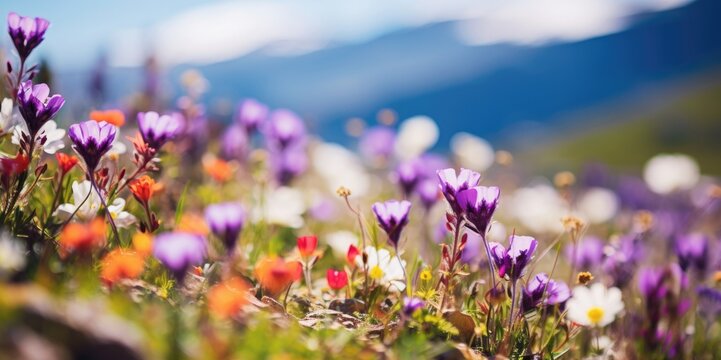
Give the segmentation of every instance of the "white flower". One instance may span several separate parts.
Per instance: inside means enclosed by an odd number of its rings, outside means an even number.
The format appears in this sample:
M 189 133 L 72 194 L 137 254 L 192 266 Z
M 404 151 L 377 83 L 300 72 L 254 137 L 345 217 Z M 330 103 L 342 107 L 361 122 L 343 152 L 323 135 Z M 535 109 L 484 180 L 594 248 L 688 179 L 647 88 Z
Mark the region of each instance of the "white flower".
M 331 143 L 322 143 L 312 148 L 311 157 L 314 170 L 323 177 L 329 191 L 333 192 L 337 190 L 340 186 L 344 186 L 352 190 L 354 195 L 361 196 L 365 195 L 370 189 L 371 181 L 359 157 L 354 153 L 339 145 Z
M 293 228 L 299 228 L 303 226 L 304 221 L 302 216 L 306 209 L 306 205 L 304 199 L 303 194 L 299 191 L 289 187 L 281 187 L 276 189 L 267 191 L 264 196 L 263 201 L 256 201 L 257 206 L 253 210 L 253 217 L 254 222 L 265 221 L 272 224 L 282 225 Z
M 553 187 L 543 184 L 531 187 L 519 188 L 507 198 L 505 209 L 514 217 L 520 221 L 522 225 L 535 233 L 559 233 L 563 231 L 563 227 L 560 219 L 569 214 L 564 200 Z
M 3 134 L 10 132 L 17 122 L 17 117 L 13 112 L 13 101 L 9 98 L 5 98 L 0 105 L 0 133 Z
M 399 258 L 391 255 L 389 251 L 385 249 L 377 249 L 371 246 L 367 246 L 364 251 L 367 256 L 368 261 L 367 268 L 369 277 L 384 286 L 390 285 L 391 290 L 403 291 L 405 288 L 405 277 L 404 273 L 405 261 L 399 261 Z M 356 257 L 356 263 L 358 267 L 363 267 L 362 256 Z
M 101 200 L 97 193 L 92 187 L 90 181 L 86 180 L 79 183 L 75 180 L 72 185 L 73 195 L 73 203 L 68 203 L 60 205 L 54 213 L 61 221 L 65 221 L 77 210 L 76 216 L 81 220 L 88 221 L 96 217 L 98 212 L 102 207 Z M 116 198 L 112 203 L 108 205 L 108 209 L 115 223 L 119 227 L 127 227 L 135 222 L 136 218 L 130 213 L 123 211 L 125 204 L 125 200 L 121 198 Z M 89 199 L 85 200 L 86 196 Z
M 467 168 L 477 171 L 484 171 L 490 167 L 494 162 L 495 158 L 495 154 L 490 144 L 485 140 L 469 133 L 462 132 L 454 135 L 451 140 L 451 150 L 461 166 Z
M 331 248 L 336 256 L 344 259 L 347 254 L 349 247 L 358 243 L 358 236 L 352 232 L 343 230 L 331 233 L 330 233 L 325 236 L 326 242 Z
M 43 147 L 44 152 L 48 154 L 54 154 L 59 150 L 65 147 L 64 139 L 66 131 L 57 127 L 57 123 L 53 120 L 49 120 L 41 127 L 36 136 L 36 140 L 39 145 L 39 139 L 44 136 L 47 138 Z M 23 122 L 19 122 L 14 128 L 13 135 L 11 140 L 13 144 L 19 145 L 22 133 L 28 133 L 27 125 Z
M 582 214 L 585 219 L 594 224 L 598 224 L 606 222 L 612 219 L 619 209 L 619 200 L 614 192 L 604 188 L 597 187 L 587 190 L 580 198 L 577 204 L 577 208 Z
M 127 150 L 127 145 L 122 142 L 121 137 L 122 136 L 116 136 L 112 144 L 110 149 L 108 151 L 105 156 L 107 157 L 118 156 L 124 154 Z
M 439 130 L 437 125 L 431 118 L 424 116 L 415 116 L 404 121 L 400 126 L 395 146 L 395 152 L 399 159 L 405 160 L 414 159 L 436 144 L 439 136 Z
M 652 191 L 661 194 L 668 194 L 678 190 L 688 190 L 695 186 L 700 179 L 700 170 L 698 165 L 694 159 L 686 155 L 680 154 L 661 154 L 655 156 L 646 163 L 644 170 L 644 180 Z
M 622 298 L 621 290 L 615 287 L 607 289 L 602 283 L 595 283 L 589 288 L 582 286 L 578 286 L 574 288 L 572 297 L 568 300 L 567 305 L 568 312 L 567 315 L 570 320 L 576 323 L 584 326 L 603 327 L 611 323 L 624 308 L 624 304 Z
M 8 232 L 2 232 L 0 235 L 0 276 L 3 276 L 20 270 L 26 265 L 25 246 Z

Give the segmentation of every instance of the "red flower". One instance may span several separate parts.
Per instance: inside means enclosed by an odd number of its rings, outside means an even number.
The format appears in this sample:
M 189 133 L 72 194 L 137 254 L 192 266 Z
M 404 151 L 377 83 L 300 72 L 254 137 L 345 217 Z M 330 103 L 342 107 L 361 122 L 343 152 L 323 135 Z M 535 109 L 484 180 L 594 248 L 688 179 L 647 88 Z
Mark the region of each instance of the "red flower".
M 316 236 L 302 236 L 297 238 L 297 246 L 300 253 L 304 258 L 310 257 L 316 249 L 317 247 L 318 240 Z
M 292 261 L 286 262 L 284 259 L 273 256 L 258 261 L 255 268 L 255 274 L 261 285 L 272 295 L 276 295 L 288 287 L 291 283 L 300 279 L 302 272 L 302 267 L 300 263 L 296 261 Z
M 346 272 L 342 270 L 328 269 L 327 272 L 327 281 L 330 288 L 334 290 L 339 290 L 345 287 L 348 283 L 348 277 Z
M 132 181 L 129 185 L 130 190 L 136 199 L 142 204 L 146 204 L 151 198 L 155 189 L 156 182 L 150 176 L 144 175 L 139 178 Z
M 58 164 L 60 170 L 62 175 L 67 174 L 78 162 L 78 158 L 74 156 L 57 152 L 59 153 L 55 153 Z
M 352 245 L 350 245 L 346 257 L 346 259 L 350 266 L 356 267 L 355 266 L 355 261 L 356 257 L 360 255 L 360 251 L 359 250 L 356 246 Z
M 10 177 L 17 175 L 27 170 L 30 161 L 29 157 L 19 152 L 14 158 L 10 158 L 0 157 L 0 170 L 2 173 L 2 175 Z

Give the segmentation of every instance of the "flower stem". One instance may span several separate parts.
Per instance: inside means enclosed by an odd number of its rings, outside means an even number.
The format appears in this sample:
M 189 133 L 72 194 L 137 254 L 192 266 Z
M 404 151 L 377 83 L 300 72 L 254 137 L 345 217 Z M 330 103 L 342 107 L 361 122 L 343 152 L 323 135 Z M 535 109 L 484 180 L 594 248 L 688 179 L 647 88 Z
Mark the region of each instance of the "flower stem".
M 120 239 L 118 231 L 115 223 L 111 213 L 102 194 L 102 193 L 97 185 L 93 175 L 89 174 L 90 181 L 93 188 L 95 189 L 104 208 L 109 222 L 110 222 L 113 233 L 118 244 L 120 243 Z

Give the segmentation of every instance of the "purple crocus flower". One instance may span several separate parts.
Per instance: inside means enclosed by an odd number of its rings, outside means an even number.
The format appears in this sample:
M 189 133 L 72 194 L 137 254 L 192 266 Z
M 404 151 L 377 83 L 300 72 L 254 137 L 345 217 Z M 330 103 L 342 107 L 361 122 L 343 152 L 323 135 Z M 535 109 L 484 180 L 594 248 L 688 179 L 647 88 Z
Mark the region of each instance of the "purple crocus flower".
M 7 22 L 8 24 L 8 32 L 19 55 L 22 60 L 26 59 L 30 54 L 44 39 L 44 35 L 50 24 L 48 20 L 38 17 L 34 18 L 21 16 L 14 12 L 8 14 Z
M 299 116 L 287 109 L 281 109 L 271 112 L 270 119 L 267 128 L 266 138 L 270 147 L 282 150 L 287 148 L 294 144 L 301 143 L 304 141 L 306 133 L 305 125 Z
M 523 296 L 521 306 L 523 312 L 527 312 L 537 308 L 539 305 L 551 306 L 563 303 L 570 298 L 570 290 L 564 282 L 552 280 L 544 273 L 539 273 L 528 282 L 527 286 L 523 288 Z
M 372 209 L 376 217 L 380 227 L 387 233 L 390 243 L 397 249 L 400 238 L 401 232 L 408 222 L 408 218 L 411 206 L 410 202 L 405 200 L 401 201 L 390 200 L 383 203 L 379 202 L 373 204 Z
M 481 177 L 479 173 L 467 169 L 461 168 L 460 172 L 457 175 L 455 169 L 451 168 L 436 171 L 440 183 L 439 186 L 453 212 L 460 218 L 462 214 L 462 210 L 458 204 L 457 199 L 457 194 L 462 191 L 477 185 Z
M 362 136 L 359 141 L 359 149 L 361 154 L 367 159 L 374 161 L 385 161 L 389 159 L 393 156 L 394 151 L 396 132 L 392 129 L 385 126 L 377 126 L 367 130 Z
M 284 149 L 270 149 L 270 165 L 277 182 L 282 185 L 287 185 L 295 178 L 301 174 L 307 169 L 308 163 L 308 158 L 303 145 L 295 145 L 290 148 Z
M 508 249 L 499 243 L 493 242 L 489 243 L 490 250 L 498 271 L 500 277 L 505 277 L 507 274 L 512 281 L 518 280 L 522 276 L 525 269 L 529 263 L 534 253 L 537 246 L 537 241 L 534 237 L 514 235 L 510 237 L 510 244 Z
M 35 85 L 34 86 L 30 80 L 20 83 L 17 96 L 19 110 L 27 125 L 31 138 L 34 138 L 37 133 L 43 125 L 57 114 L 64 104 L 65 100 L 61 95 L 57 94 L 50 96 L 50 91 L 49 86 L 43 83 Z
M 684 271 L 692 267 L 694 267 L 701 271 L 705 270 L 707 262 L 708 238 L 701 234 L 695 233 L 676 238 L 676 253 L 679 259 L 679 264 Z
M 425 209 L 430 209 L 438 200 L 439 193 L 438 188 L 436 182 L 430 179 L 424 179 L 419 182 L 415 189 L 415 192 L 418 196 Z
M 575 258 L 574 268 L 577 270 L 591 270 L 600 264 L 603 259 L 603 254 L 604 244 L 598 237 L 592 236 L 583 237 L 577 244 L 568 244 L 564 250 L 565 255 L 569 262 L 573 263 L 574 254 Z
M 176 279 L 180 282 L 184 279 L 187 271 L 191 266 L 198 265 L 202 263 L 206 255 L 206 239 L 200 235 L 182 232 L 166 232 L 160 234 L 155 238 L 153 246 L 153 254 L 163 265 L 169 269 Z
M 248 153 L 249 143 L 248 135 L 242 126 L 235 124 L 227 128 L 222 138 L 222 151 L 224 156 L 228 159 L 244 159 Z
M 266 105 L 254 99 L 245 99 L 240 104 L 237 111 L 235 121 L 244 128 L 247 134 L 251 134 L 259 128 L 261 127 L 268 117 L 269 109 Z
M 231 202 L 209 205 L 205 210 L 205 219 L 213 233 L 222 239 L 228 253 L 230 254 L 234 250 L 237 239 L 242 229 L 246 219 L 246 213 L 242 204 Z
M 89 120 L 78 124 L 74 124 L 69 127 L 68 134 L 73 144 L 74 150 L 84 159 L 89 175 L 94 172 L 102 157 L 111 148 L 116 135 L 116 127 L 106 122 L 98 122 Z
M 178 113 L 174 113 L 161 115 L 151 110 L 150 112 L 138 113 L 137 117 L 139 130 L 143 139 L 149 146 L 157 151 L 168 141 L 172 140 L 178 136 L 183 129 L 184 125 L 184 121 L 182 115 Z
M 403 314 L 409 317 L 413 315 L 417 311 L 421 309 L 425 306 L 425 302 L 421 299 L 416 297 L 404 297 L 403 302 Z
M 405 197 L 409 197 L 410 195 L 415 189 L 422 177 L 419 163 L 415 160 L 411 160 L 402 163 L 397 167 L 394 176 L 395 180 L 401 188 Z
M 475 186 L 465 190 L 459 191 L 456 196 L 458 205 L 468 221 L 474 226 L 476 231 L 480 234 L 485 235 L 493 214 L 498 204 L 500 193 L 499 187 Z

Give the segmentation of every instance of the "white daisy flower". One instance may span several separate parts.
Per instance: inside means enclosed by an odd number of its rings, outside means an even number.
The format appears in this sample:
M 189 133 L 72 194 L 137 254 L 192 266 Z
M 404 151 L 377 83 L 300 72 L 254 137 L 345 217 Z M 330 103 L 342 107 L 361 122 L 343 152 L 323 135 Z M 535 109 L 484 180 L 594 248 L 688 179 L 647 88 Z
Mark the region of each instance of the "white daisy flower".
M 16 272 L 24 268 L 26 263 L 25 248 L 24 244 L 7 232 L 3 231 L 0 235 L 0 277 L 3 277 L 14 272 Z
M 389 251 L 385 249 L 377 249 L 372 246 L 367 246 L 364 251 L 368 257 L 368 276 L 373 280 L 384 286 L 390 285 L 391 290 L 403 291 L 405 288 L 405 277 L 404 273 L 405 261 L 399 261 L 399 258 L 391 255 Z M 362 256 L 357 256 L 356 263 L 358 267 L 363 267 Z
M 102 202 L 96 191 L 92 187 L 90 181 L 86 180 L 79 183 L 75 180 L 72 185 L 73 195 L 73 203 L 68 203 L 60 205 L 53 214 L 62 221 L 67 220 L 77 210 L 76 216 L 81 220 L 88 221 L 96 217 L 98 212 L 102 207 Z M 136 218 L 130 213 L 123 211 L 125 204 L 125 200 L 121 198 L 116 198 L 112 203 L 108 205 L 108 209 L 116 225 L 123 228 L 128 226 L 135 222 Z M 84 200 L 88 196 L 88 192 L 90 192 L 88 199 Z
M 48 120 L 40 129 L 36 137 L 38 139 L 44 136 L 47 138 L 43 147 L 44 152 L 48 154 L 54 154 L 59 150 L 65 147 L 64 139 L 66 131 L 57 127 L 57 123 L 53 120 Z M 14 145 L 19 145 L 23 133 L 28 133 L 27 125 L 23 122 L 18 122 L 14 128 L 13 135 L 11 140 Z
M 9 133 L 17 123 L 17 116 L 13 112 L 13 101 L 9 98 L 5 98 L 0 105 L 0 134 Z
M 624 308 L 624 304 L 622 298 L 621 290 L 615 287 L 607 289 L 602 283 L 595 283 L 589 288 L 582 286 L 578 286 L 573 289 L 573 296 L 567 301 L 568 318 L 572 321 L 583 326 L 604 327 L 612 322 L 616 317 Z

